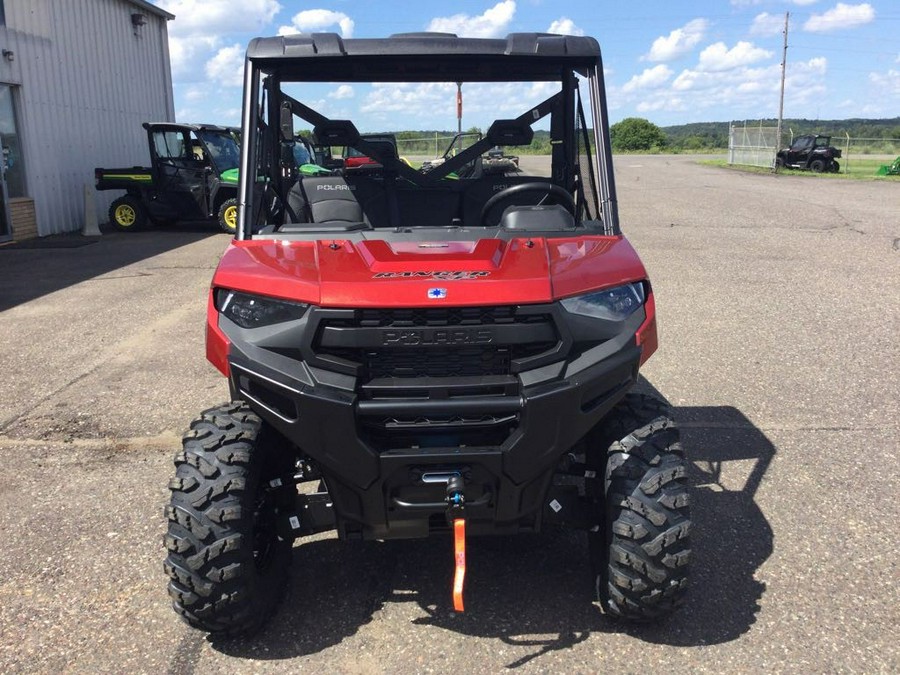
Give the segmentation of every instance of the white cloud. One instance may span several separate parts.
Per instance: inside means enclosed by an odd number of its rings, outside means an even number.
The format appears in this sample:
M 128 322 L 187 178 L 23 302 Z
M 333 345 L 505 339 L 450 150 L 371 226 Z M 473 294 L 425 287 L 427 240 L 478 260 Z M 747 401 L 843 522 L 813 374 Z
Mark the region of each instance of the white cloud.
M 420 84 L 400 83 L 387 84 L 375 83 L 360 107 L 361 112 L 374 114 L 397 113 L 405 112 L 415 117 L 422 117 L 430 111 L 439 110 L 442 106 L 448 110 L 447 116 L 455 118 L 455 107 L 456 85 L 452 83 L 424 83 Z
M 223 35 L 248 31 L 259 32 L 268 32 L 270 23 L 282 6 L 275 0 L 154 0 L 155 4 L 177 16 L 168 26 L 170 61 L 175 81 L 192 82 L 203 80 L 204 71 L 196 65 L 202 63 L 217 49 L 223 46 Z
M 871 22 L 875 16 L 875 9 L 868 3 L 856 5 L 850 5 L 839 2 L 835 7 L 821 14 L 814 14 L 803 25 L 804 31 L 821 33 L 844 29 L 857 27 Z
M 226 87 L 241 87 L 243 83 L 244 54 L 246 49 L 241 45 L 236 44 L 231 46 L 222 48 L 205 64 L 205 72 L 207 77 Z
M 217 124 L 239 126 L 241 121 L 241 107 L 213 106 L 209 105 L 209 101 L 214 100 L 212 92 L 205 92 L 203 102 L 192 101 L 187 105 L 176 109 L 176 120 L 181 123 L 193 124 L 214 122 Z
M 761 67 L 741 67 L 728 71 L 703 71 L 695 69 L 684 69 L 673 81 L 671 87 L 673 94 L 682 98 L 691 110 L 727 107 L 735 115 L 746 112 L 752 116 L 773 116 L 777 109 L 780 81 L 780 63 Z M 827 91 L 826 82 L 827 60 L 823 57 L 817 57 L 807 61 L 789 62 L 785 90 L 786 105 L 789 115 L 803 116 L 813 102 L 820 101 Z
M 900 96 L 900 71 L 891 69 L 886 73 L 869 73 L 869 79 L 879 90 L 878 94 L 889 94 L 895 96 Z
M 486 10 L 482 15 L 470 16 L 462 13 L 447 17 L 437 17 L 431 20 L 427 27 L 428 31 L 455 33 L 461 37 L 490 38 L 504 36 L 516 10 L 516 4 L 514 0 L 505 0 Z
M 299 33 L 320 32 L 337 25 L 343 38 L 352 38 L 355 22 L 346 13 L 322 9 L 308 9 L 300 12 L 292 17 L 290 26 L 281 26 L 278 30 L 278 35 L 287 35 Z
M 206 87 L 190 87 L 184 94 L 184 100 L 193 103 L 207 100 L 209 95 L 205 88 Z
M 585 34 L 583 30 L 575 25 L 573 21 L 566 17 L 560 17 L 560 18 L 552 22 L 546 32 L 558 34 L 581 36 Z
M 824 57 L 815 57 L 806 62 L 800 62 L 800 66 L 805 66 L 806 70 L 810 72 L 814 72 L 819 74 L 824 75 L 827 69 L 827 59 Z
M 398 128 L 397 125 L 427 123 L 430 128 L 443 128 L 450 129 L 456 127 L 456 83 L 376 83 L 362 101 L 359 110 L 367 115 L 368 119 L 386 126 L 382 128 Z M 516 117 L 545 99 L 559 89 L 556 83 L 541 82 L 533 83 L 506 82 L 502 83 L 467 83 L 463 85 L 463 126 L 480 125 L 502 117 Z
M 739 41 L 730 51 L 724 42 L 717 42 L 705 48 L 699 56 L 698 70 L 712 72 L 730 70 L 747 65 L 772 56 L 772 52 L 758 47 L 749 42 Z
M 750 29 L 750 34 L 757 36 L 768 36 L 780 34 L 782 32 L 784 24 L 784 17 L 763 12 L 759 14 L 755 17 Z
M 159 7 L 174 14 L 176 18 L 168 24 L 169 35 L 183 36 L 200 32 L 207 35 L 234 32 L 258 30 L 267 26 L 281 9 L 281 5 L 275 0 L 154 0 Z
M 202 72 L 196 68 L 196 62 L 206 54 L 219 47 L 221 43 L 219 36 L 215 35 L 203 35 L 197 34 L 186 38 L 169 35 L 169 44 L 170 62 L 173 75 L 183 80 L 194 81 L 202 79 Z
M 662 36 L 654 40 L 648 54 L 641 57 L 642 60 L 665 62 L 673 60 L 691 51 L 702 39 L 709 24 L 705 18 L 698 18 L 689 22 L 684 26 L 670 32 L 668 36 Z
M 652 98 L 638 103 L 636 107 L 637 111 L 643 113 L 653 112 L 662 110 L 669 111 L 685 111 L 687 107 L 683 99 L 677 96 L 655 96 Z
M 355 93 L 353 89 L 350 85 L 342 84 L 333 91 L 327 95 L 331 98 L 340 100 L 345 99 L 353 98 Z
M 669 67 L 663 64 L 658 65 L 644 70 L 641 74 L 633 76 L 622 88 L 623 93 L 631 93 L 640 90 L 658 87 L 666 83 L 673 73 Z

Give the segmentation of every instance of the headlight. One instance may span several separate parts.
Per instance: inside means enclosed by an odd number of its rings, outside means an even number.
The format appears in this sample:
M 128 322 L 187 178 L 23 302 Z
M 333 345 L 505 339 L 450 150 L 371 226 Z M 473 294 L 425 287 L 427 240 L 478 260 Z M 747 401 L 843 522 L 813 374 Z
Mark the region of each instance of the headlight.
M 244 328 L 254 328 L 297 319 L 303 316 L 308 306 L 307 304 L 279 300 L 222 289 L 216 292 L 216 303 L 218 311 L 238 325 Z
M 566 310 L 571 313 L 613 321 L 622 321 L 643 305 L 645 298 L 644 284 L 639 282 L 593 292 L 583 295 L 564 299 L 560 302 Z

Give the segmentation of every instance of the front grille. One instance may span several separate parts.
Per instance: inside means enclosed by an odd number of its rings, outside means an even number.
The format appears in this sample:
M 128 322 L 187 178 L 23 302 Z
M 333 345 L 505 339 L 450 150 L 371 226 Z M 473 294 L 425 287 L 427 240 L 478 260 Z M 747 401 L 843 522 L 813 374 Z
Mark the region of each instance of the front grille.
M 509 373 L 510 363 L 510 350 L 501 348 L 464 347 L 458 348 L 424 349 L 385 349 L 358 353 L 352 356 L 353 360 L 361 358 L 366 373 L 369 379 L 384 378 L 454 377 L 504 375 Z
M 538 312 L 526 313 L 513 306 L 491 307 L 416 308 L 406 309 L 365 309 L 355 310 L 342 317 L 331 317 L 323 320 L 319 336 L 314 344 L 314 351 L 321 356 L 336 357 L 357 366 L 361 383 L 380 378 L 442 378 L 508 375 L 515 360 L 536 356 L 554 348 L 558 340 L 553 318 L 550 314 Z M 368 344 L 351 347 L 323 346 L 321 336 L 328 329 L 370 331 L 365 339 L 373 341 L 371 330 L 423 331 L 421 341 L 431 344 Z M 490 344 L 469 344 L 449 345 L 435 335 L 453 335 L 453 330 L 470 335 L 480 327 L 505 331 L 506 339 L 492 331 Z M 529 329 L 542 329 L 543 339 L 532 342 L 528 340 Z
M 562 340 L 552 306 L 438 307 L 403 309 L 322 310 L 309 346 L 320 365 L 356 376 L 357 432 L 375 452 L 403 449 L 446 447 L 499 447 L 509 439 L 521 423 L 520 384 L 516 372 L 542 360 L 559 359 Z

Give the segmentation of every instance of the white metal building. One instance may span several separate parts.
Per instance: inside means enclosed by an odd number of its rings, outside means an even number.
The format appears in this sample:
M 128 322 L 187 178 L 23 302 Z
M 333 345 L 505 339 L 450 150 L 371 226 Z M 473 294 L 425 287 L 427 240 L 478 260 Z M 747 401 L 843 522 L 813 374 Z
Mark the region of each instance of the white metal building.
M 175 17 L 144 0 L 0 0 L 0 142 L 2 148 L 0 240 L 52 234 L 82 229 L 84 222 L 85 185 L 94 186 L 93 168 L 144 165 L 149 161 L 146 132 L 140 125 L 146 121 L 175 121 L 166 23 Z M 98 214 L 103 215 L 115 194 L 96 192 Z

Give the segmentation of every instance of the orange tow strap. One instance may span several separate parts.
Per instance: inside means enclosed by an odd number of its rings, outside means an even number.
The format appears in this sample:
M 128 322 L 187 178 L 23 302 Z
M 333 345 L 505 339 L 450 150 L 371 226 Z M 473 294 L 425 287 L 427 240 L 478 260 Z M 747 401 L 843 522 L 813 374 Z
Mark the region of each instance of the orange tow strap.
M 453 598 L 454 610 L 458 612 L 464 612 L 463 595 L 463 590 L 466 567 L 465 542 L 465 519 L 453 519 L 454 533 L 455 565 L 455 571 L 453 587 Z

